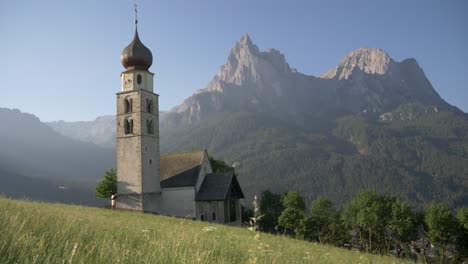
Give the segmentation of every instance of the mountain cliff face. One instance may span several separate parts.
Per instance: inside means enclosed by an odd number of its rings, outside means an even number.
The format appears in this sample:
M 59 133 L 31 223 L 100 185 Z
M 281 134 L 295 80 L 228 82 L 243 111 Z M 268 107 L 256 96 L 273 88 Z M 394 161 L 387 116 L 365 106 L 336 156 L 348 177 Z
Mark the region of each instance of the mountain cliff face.
M 290 68 L 283 54 L 276 50 L 272 49 L 262 52 L 252 42 L 249 36 L 245 35 L 234 47 L 228 57 L 227 63 L 221 67 L 220 71 L 209 83 L 205 89 L 200 90 L 181 104 L 173 108 L 169 113 L 181 115 L 181 122 L 188 124 L 195 124 L 213 112 L 228 111 L 235 111 L 239 109 L 261 113 L 265 113 L 286 120 L 291 118 L 299 123 L 304 122 L 304 116 L 319 115 L 322 110 L 322 102 L 326 100 L 330 101 L 333 95 L 330 91 L 330 84 L 318 78 L 304 75 Z M 303 94 L 311 94 L 317 92 L 313 97 L 303 98 Z
M 211 154 L 236 166 L 240 181 L 247 197 L 266 189 L 278 192 L 293 190 L 300 191 L 309 201 L 319 195 L 326 195 L 339 204 L 349 199 L 356 191 L 369 188 L 398 195 L 417 206 L 432 200 L 444 201 L 455 207 L 468 204 L 468 120 L 467 115 L 444 101 L 435 90 L 416 61 L 412 59 L 396 62 L 382 49 L 360 48 L 347 55 L 337 66 L 318 77 L 306 75 L 298 72 L 289 66 L 283 54 L 273 49 L 261 51 L 246 34 L 232 49 L 225 64 L 204 89 L 199 90 L 179 105 L 160 116 L 161 153 L 196 148 L 207 148 Z M 109 130 L 107 141 L 89 134 L 78 137 L 62 128 L 67 126 L 62 124 L 61 133 L 96 143 L 113 140 L 115 129 Z M 58 124 L 49 124 L 59 131 Z M 84 129 L 84 134 L 93 129 Z
M 379 75 L 384 75 L 396 69 L 396 62 L 392 59 L 389 56 L 384 50 L 377 48 L 361 48 L 354 51 L 349 54 L 340 62 L 338 66 L 328 71 L 319 77 L 327 79 L 336 78 L 340 80 L 344 79 L 348 79 L 355 69 L 362 72 L 366 74 Z

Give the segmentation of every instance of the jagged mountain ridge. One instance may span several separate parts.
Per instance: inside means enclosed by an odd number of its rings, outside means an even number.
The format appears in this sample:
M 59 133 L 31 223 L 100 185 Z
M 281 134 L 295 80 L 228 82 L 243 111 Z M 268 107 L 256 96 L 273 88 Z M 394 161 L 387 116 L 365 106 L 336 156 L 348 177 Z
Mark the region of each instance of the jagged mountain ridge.
M 302 118 L 305 105 L 310 103 L 305 101 L 298 95 L 305 92 L 307 85 L 323 91 L 319 94 L 330 97 L 326 92 L 327 84 L 318 78 L 301 74 L 289 67 L 283 54 L 276 50 L 272 49 L 262 52 L 252 42 L 249 36 L 245 35 L 234 47 L 228 57 L 227 63 L 221 67 L 220 73 L 211 80 L 205 89 L 200 90 L 181 104 L 171 109 L 171 113 L 181 114 L 183 122 L 194 123 L 201 120 L 205 116 L 215 111 L 229 111 L 241 109 L 258 112 L 270 113 L 276 116 L 286 119 L 291 117 Z M 317 97 L 315 106 L 320 104 L 321 99 Z
M 319 78 L 302 74 L 290 68 L 283 55 L 278 51 L 271 49 L 262 53 L 252 42 L 249 36 L 245 35 L 235 46 L 229 55 L 226 63 L 206 87 L 184 101 L 181 105 L 174 107 L 171 111 L 182 115 L 181 120 L 190 123 L 194 123 L 202 119 L 206 115 L 214 111 L 230 111 L 234 109 L 245 109 L 251 111 L 268 113 L 285 120 L 293 121 L 298 124 L 303 124 L 311 118 L 320 118 L 324 116 L 336 117 L 345 114 L 369 111 L 381 114 L 394 108 L 401 103 L 419 102 L 444 107 L 450 107 L 438 94 L 427 79 L 422 70 L 414 59 L 408 59 L 401 62 L 396 62 L 380 49 L 362 48 L 352 52 L 345 57 L 336 68 L 329 71 Z

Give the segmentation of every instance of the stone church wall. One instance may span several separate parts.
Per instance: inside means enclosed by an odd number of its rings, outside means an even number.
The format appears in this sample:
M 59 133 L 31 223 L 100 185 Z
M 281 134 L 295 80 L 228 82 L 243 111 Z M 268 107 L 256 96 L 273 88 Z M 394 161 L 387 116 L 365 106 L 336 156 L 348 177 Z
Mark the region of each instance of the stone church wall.
M 117 160 L 118 194 L 152 193 L 156 193 L 160 192 L 160 187 L 159 172 L 160 168 L 159 137 L 159 128 L 158 95 L 142 90 L 126 92 L 117 94 L 117 144 L 116 148 Z M 124 124 L 126 119 L 131 119 L 133 123 L 133 133 L 125 134 Z M 131 111 L 127 113 L 125 111 L 125 100 L 130 98 L 132 102 Z M 151 121 L 153 124 L 153 134 L 148 133 L 147 125 L 147 121 Z M 147 112 L 147 100 L 151 100 L 153 104 L 153 108 L 151 113 Z
M 141 119 L 141 123 L 143 127 L 141 134 L 142 134 L 141 141 L 142 146 L 141 150 L 142 174 L 142 180 L 143 184 L 142 189 L 143 193 L 157 193 L 161 191 L 160 186 L 160 162 L 159 129 L 159 113 L 157 112 L 158 106 L 158 96 L 151 93 L 142 91 L 141 94 L 140 103 L 142 108 Z M 154 124 L 153 129 L 153 134 L 149 134 L 146 126 L 147 120 L 151 120 Z M 153 104 L 152 114 L 147 112 L 147 100 L 151 100 Z
M 119 209 L 126 210 L 130 210 L 143 211 L 142 196 L 138 194 L 124 194 L 120 195 L 117 195 L 116 202 L 116 207 Z

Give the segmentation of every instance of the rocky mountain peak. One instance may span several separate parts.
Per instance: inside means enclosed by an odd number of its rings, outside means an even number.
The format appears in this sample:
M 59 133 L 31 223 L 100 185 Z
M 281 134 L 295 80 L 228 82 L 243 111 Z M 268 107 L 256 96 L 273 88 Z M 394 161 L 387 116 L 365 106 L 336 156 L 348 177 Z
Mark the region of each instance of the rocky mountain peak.
M 262 52 L 253 42 L 247 32 L 236 44 L 231 50 L 227 60 L 226 64 L 222 66 L 220 72 L 207 87 L 208 90 L 214 90 L 218 91 L 222 90 L 219 81 L 226 83 L 231 83 L 236 85 L 240 85 L 248 83 L 254 83 L 262 79 L 269 79 L 270 76 L 261 76 L 264 75 L 269 75 L 277 71 L 284 72 L 291 71 L 283 54 L 277 50 L 271 49 Z
M 230 55 L 257 55 L 260 53 L 259 49 L 253 42 L 250 37 L 246 32 L 242 37 L 231 50 Z
M 239 44 L 247 46 L 254 46 L 254 45 L 248 33 L 245 33 L 242 37 L 239 42 Z
M 204 96 L 209 96 L 210 105 L 215 109 L 221 109 L 223 105 L 232 104 L 234 99 L 245 100 L 259 108 L 260 98 L 273 97 L 281 96 L 286 88 L 291 86 L 283 83 L 290 81 L 291 73 L 297 73 L 289 65 L 286 61 L 284 54 L 275 49 L 269 49 L 265 51 L 260 51 L 246 32 L 242 37 L 234 46 L 231 50 L 225 64 L 220 68 L 220 72 L 214 76 L 204 89 L 200 89 L 191 97 L 187 99 L 181 104 L 171 109 L 171 112 L 191 112 L 189 120 L 195 120 L 199 119 L 201 110 L 207 104 L 199 104 L 198 99 Z
M 327 79 L 335 78 L 340 79 L 348 79 L 351 74 L 356 70 L 359 70 L 367 74 L 375 74 L 382 75 L 388 73 L 391 68 L 395 62 L 383 49 L 377 48 L 360 48 L 353 51 L 346 56 L 342 59 L 338 66 L 328 71 L 319 77 Z

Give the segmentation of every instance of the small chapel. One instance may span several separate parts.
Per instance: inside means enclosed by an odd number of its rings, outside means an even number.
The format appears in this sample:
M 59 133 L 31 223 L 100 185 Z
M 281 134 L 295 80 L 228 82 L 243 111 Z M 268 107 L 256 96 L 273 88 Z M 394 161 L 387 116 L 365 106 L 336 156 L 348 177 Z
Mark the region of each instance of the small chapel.
M 140 41 L 137 26 L 139 21 L 135 18 L 135 29 L 133 41 L 121 52 L 121 63 L 125 69 L 121 74 L 121 91 L 116 94 L 117 113 L 116 118 L 117 183 L 116 208 L 174 216 L 226 224 L 241 225 L 241 211 L 240 200 L 245 197 L 234 172 L 214 173 L 211 167 L 207 150 L 201 149 L 161 155 L 160 150 L 158 96 L 153 89 L 153 81 L 154 73 L 148 71 L 153 62 L 152 52 Z

